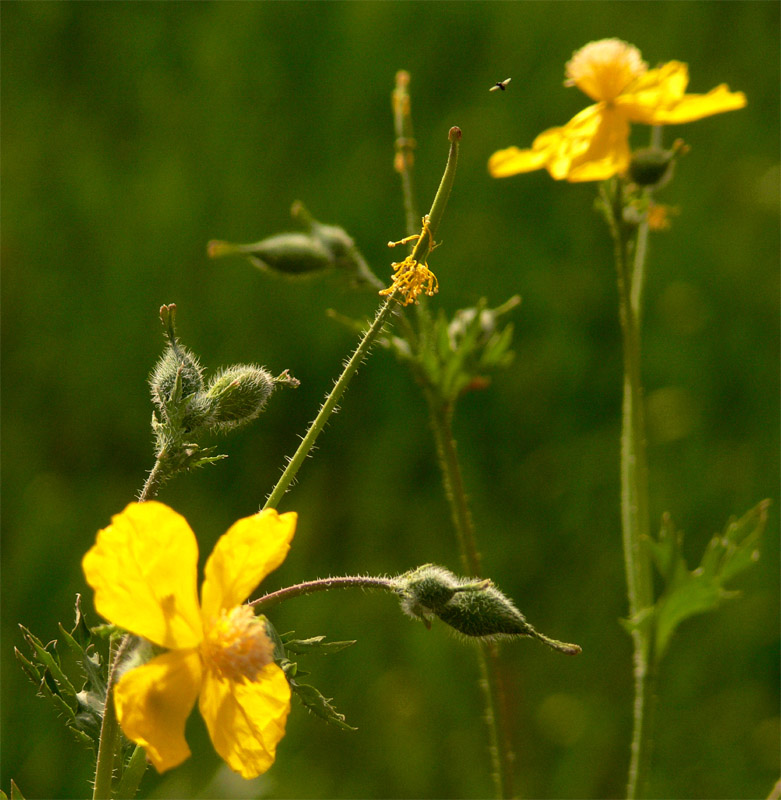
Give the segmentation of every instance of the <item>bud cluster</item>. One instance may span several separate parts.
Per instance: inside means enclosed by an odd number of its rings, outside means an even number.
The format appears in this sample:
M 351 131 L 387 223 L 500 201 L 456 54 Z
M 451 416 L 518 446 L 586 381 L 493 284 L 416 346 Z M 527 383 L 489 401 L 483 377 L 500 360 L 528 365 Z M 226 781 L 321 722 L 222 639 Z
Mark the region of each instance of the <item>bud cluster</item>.
M 214 460 L 202 457 L 206 451 L 185 438 L 207 432 L 216 433 L 227 431 L 249 422 L 258 417 L 275 387 L 279 384 L 297 386 L 298 382 L 285 371 L 276 378 L 259 365 L 237 364 L 221 369 L 207 382 L 204 377 L 204 370 L 196 356 L 178 340 L 175 330 L 175 304 L 162 306 L 160 313 L 167 337 L 167 345 L 149 378 L 152 401 L 155 407 L 152 424 L 156 437 L 156 457 L 167 464 L 164 480 L 179 471 Z

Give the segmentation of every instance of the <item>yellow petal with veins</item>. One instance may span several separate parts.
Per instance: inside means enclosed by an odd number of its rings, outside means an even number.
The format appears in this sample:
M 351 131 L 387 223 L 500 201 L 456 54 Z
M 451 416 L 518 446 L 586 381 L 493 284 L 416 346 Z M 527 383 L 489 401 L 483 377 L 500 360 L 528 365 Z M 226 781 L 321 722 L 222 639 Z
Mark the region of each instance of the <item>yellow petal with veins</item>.
M 214 747 L 231 768 L 247 779 L 256 777 L 269 769 L 275 760 L 277 743 L 284 737 L 286 721 L 290 708 L 290 688 L 283 671 L 275 664 L 268 664 L 254 682 L 236 682 L 218 679 L 211 672 L 206 671 L 199 702 L 200 711 L 205 721 Z
M 162 503 L 150 501 L 145 503 L 132 503 L 122 512 L 112 517 L 111 524 L 98 533 L 96 543 L 83 558 L 82 563 L 87 582 L 95 591 L 95 606 L 98 612 L 109 621 L 168 649 L 196 647 L 203 637 L 197 594 L 197 574 L 198 548 L 194 534 L 184 518 Z
M 123 731 L 130 740 L 143 746 L 149 759 L 159 772 L 173 768 L 188 758 L 191 752 L 185 740 L 185 723 L 196 701 L 201 684 L 202 671 L 200 658 L 196 650 L 179 650 L 166 653 L 126 673 L 114 688 L 114 700 L 118 720 Z
M 202 589 L 202 607 L 203 619 L 208 626 L 210 619 L 219 617 L 221 611 L 231 609 L 246 600 L 262 580 L 285 560 L 295 529 L 297 517 L 294 511 L 279 515 L 274 509 L 267 509 L 257 514 L 237 521 L 218 541 L 205 566 L 205 577 Z

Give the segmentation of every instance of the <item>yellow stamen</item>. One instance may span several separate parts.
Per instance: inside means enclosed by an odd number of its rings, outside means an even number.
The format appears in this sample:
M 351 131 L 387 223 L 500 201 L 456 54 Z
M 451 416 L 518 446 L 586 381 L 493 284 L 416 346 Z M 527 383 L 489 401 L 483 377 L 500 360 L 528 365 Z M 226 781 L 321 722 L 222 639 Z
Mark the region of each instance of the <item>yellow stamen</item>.
M 402 262 L 395 262 L 391 265 L 394 270 L 393 282 L 391 286 L 379 292 L 380 295 L 389 295 L 398 290 L 404 297 L 403 306 L 416 301 L 421 292 L 431 297 L 438 292 L 438 280 L 425 263 L 419 263 L 409 256 Z
M 404 297 L 403 306 L 417 301 L 417 297 L 422 293 L 432 296 L 438 292 L 438 282 L 436 277 L 430 270 L 425 262 L 419 262 L 410 255 L 401 262 L 393 262 L 391 265 L 394 271 L 393 281 L 391 286 L 378 292 L 383 296 L 388 296 L 398 290 Z M 422 219 L 422 233 L 408 236 L 397 242 L 389 242 L 387 246 L 392 247 L 416 241 L 427 235 L 429 242 L 429 252 L 437 246 L 433 239 L 429 224 L 429 218 L 426 214 Z
M 240 605 L 228 611 L 223 609 L 219 618 L 214 620 L 201 647 L 201 652 L 205 665 L 223 678 L 234 681 L 254 681 L 265 666 L 273 661 L 274 647 L 266 632 L 264 623 L 255 616 L 253 609 L 247 605 Z
M 639 50 L 634 46 L 615 38 L 611 38 L 589 43 L 574 53 L 571 60 L 566 65 L 567 86 L 577 85 L 582 91 L 596 101 L 611 101 L 618 97 L 632 81 L 647 71 L 647 63 L 643 61 Z

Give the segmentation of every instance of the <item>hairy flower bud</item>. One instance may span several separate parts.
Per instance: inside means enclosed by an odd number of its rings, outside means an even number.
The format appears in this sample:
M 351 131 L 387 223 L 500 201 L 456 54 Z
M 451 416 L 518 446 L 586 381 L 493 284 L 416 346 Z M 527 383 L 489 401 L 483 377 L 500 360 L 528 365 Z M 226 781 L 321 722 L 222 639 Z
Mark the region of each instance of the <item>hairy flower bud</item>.
M 258 366 L 237 364 L 226 368 L 212 378 L 205 392 L 210 411 L 207 425 L 222 430 L 233 428 L 255 419 L 261 412 L 275 385 L 274 380 L 270 373 Z
M 403 611 L 414 618 L 422 619 L 428 628 L 432 618 L 436 617 L 464 636 L 490 640 L 502 637 L 527 636 L 535 638 L 552 648 L 566 654 L 573 655 L 582 651 L 578 645 L 556 641 L 540 633 L 533 628 L 514 604 L 487 579 L 475 579 L 469 580 L 458 577 L 446 569 L 432 564 L 426 564 L 395 579 Z

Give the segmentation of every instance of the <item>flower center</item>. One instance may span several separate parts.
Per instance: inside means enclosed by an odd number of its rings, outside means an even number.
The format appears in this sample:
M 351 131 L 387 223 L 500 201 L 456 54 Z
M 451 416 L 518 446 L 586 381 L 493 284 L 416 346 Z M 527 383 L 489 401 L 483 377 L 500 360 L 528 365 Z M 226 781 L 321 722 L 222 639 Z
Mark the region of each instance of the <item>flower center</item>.
M 566 64 L 566 86 L 576 85 L 594 100 L 608 102 L 617 98 L 633 80 L 647 71 L 647 63 L 643 61 L 639 50 L 634 46 L 615 38 L 611 38 L 589 43 L 574 53 L 572 59 Z
M 254 681 L 265 666 L 273 661 L 274 647 L 266 632 L 264 623 L 255 616 L 253 609 L 245 604 L 221 612 L 220 617 L 214 620 L 201 647 L 201 653 L 206 666 L 223 678 L 237 682 L 245 680 Z

